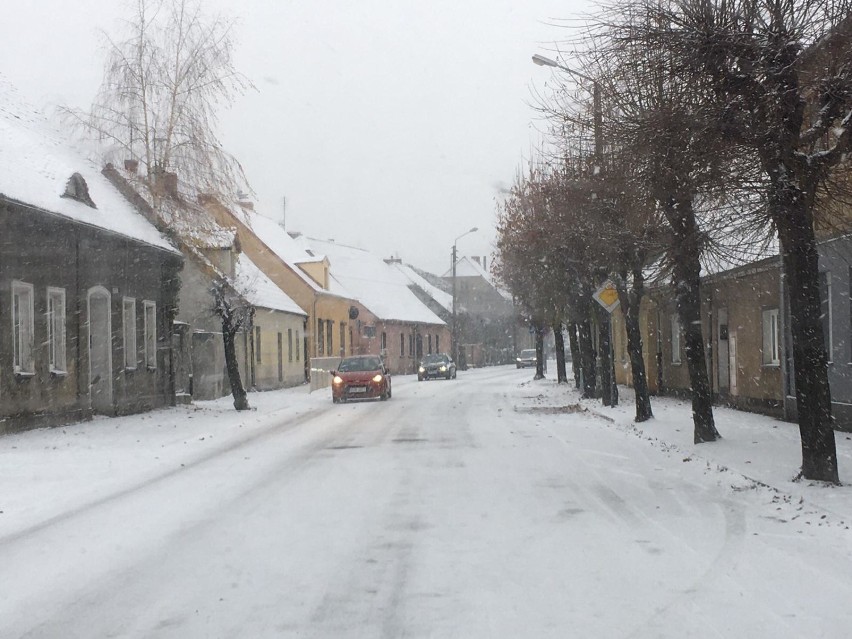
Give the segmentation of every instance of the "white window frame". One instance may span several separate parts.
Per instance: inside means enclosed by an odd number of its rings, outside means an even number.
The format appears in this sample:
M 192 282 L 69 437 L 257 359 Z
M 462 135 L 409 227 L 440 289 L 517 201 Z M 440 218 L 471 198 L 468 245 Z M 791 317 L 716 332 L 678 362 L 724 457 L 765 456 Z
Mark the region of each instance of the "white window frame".
M 671 364 L 681 364 L 681 328 L 679 319 L 676 313 L 670 315 L 671 333 Z
M 143 300 L 144 348 L 144 359 L 146 368 L 154 371 L 157 367 L 156 353 L 157 349 L 156 303 L 156 302 L 148 300 Z
M 762 310 L 762 362 L 764 366 L 780 366 L 780 325 L 779 308 Z
M 122 302 L 122 331 L 123 343 L 124 365 L 125 370 L 136 370 L 138 363 L 137 328 L 136 299 L 129 297 L 123 297 Z
M 47 287 L 47 306 L 46 319 L 48 339 L 48 360 L 50 372 L 57 374 L 67 374 L 66 343 L 66 298 L 65 289 L 56 287 Z
M 12 320 L 13 352 L 13 373 L 20 375 L 35 375 L 34 330 L 34 285 L 13 279 L 11 288 L 12 294 L 11 312 Z M 25 305 L 24 316 L 20 317 L 20 308 L 22 297 Z

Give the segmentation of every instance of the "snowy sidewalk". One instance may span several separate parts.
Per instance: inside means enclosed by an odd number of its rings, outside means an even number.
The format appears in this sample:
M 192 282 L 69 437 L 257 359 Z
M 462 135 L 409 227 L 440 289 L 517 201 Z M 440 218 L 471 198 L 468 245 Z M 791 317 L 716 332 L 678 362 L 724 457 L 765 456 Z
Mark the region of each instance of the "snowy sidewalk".
M 852 433 L 835 432 L 840 476 L 843 486 L 835 487 L 805 480 L 793 481 L 801 465 L 801 442 L 797 425 L 769 417 L 722 407 L 714 407 L 714 419 L 722 438 L 714 443 L 693 444 L 693 426 L 690 402 L 668 397 L 652 397 L 653 420 L 638 424 L 634 423 L 635 408 L 633 388 L 619 386 L 619 405 L 613 408 L 604 407 L 599 400 L 584 400 L 572 385 L 557 385 L 553 379 L 530 381 L 529 385 L 540 393 L 538 404 L 556 407 L 577 403 L 592 413 L 612 421 L 612 425 L 647 441 L 669 454 L 682 456 L 685 463 L 703 463 L 720 472 L 720 482 L 727 482 L 738 491 L 763 483 L 797 501 L 802 500 L 852 525 Z

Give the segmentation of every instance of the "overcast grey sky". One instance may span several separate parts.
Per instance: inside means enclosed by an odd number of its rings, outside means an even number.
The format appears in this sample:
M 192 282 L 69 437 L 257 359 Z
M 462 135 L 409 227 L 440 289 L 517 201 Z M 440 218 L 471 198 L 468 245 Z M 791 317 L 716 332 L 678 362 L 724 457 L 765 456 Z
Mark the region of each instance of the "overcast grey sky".
M 221 137 L 226 147 L 241 161 L 256 192 L 259 211 L 271 217 L 279 216 L 287 196 L 287 229 L 363 247 L 385 257 L 396 253 L 409 262 L 438 273 L 448 270 L 453 239 L 475 225 L 481 230 L 458 241 L 459 254 L 491 255 L 495 239 L 496 199 L 540 138 L 541 123 L 531 107 L 531 87 L 543 88 L 551 73 L 530 63 L 533 52 L 548 53 L 567 33 L 557 22 L 580 17 L 592 6 L 589 0 L 246 0 L 204 0 L 205 8 L 238 18 L 236 64 L 258 87 L 221 115 Z M 100 30 L 118 33 L 121 17 L 131 15 L 125 2 L 113 0 L 7 0 L 0 49 L 0 69 L 38 107 L 59 103 L 88 108 L 100 82 L 104 52 Z

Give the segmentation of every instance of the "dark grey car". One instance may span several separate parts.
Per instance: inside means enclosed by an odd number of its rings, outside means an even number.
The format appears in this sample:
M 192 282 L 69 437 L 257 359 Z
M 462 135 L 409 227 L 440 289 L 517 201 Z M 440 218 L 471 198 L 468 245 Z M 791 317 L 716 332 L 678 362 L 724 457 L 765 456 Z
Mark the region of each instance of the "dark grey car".
M 448 354 L 443 353 L 426 355 L 421 362 L 418 369 L 418 381 L 434 378 L 456 379 L 456 365 Z

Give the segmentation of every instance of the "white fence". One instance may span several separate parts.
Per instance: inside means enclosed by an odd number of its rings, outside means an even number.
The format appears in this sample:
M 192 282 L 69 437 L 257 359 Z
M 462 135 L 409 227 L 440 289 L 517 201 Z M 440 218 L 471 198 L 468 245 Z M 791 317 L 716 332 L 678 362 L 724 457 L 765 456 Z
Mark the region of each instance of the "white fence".
M 311 366 L 310 373 L 310 392 L 330 387 L 332 378 L 331 371 L 336 369 L 341 361 L 341 357 L 319 357 L 317 358 L 312 358 L 310 362 Z

